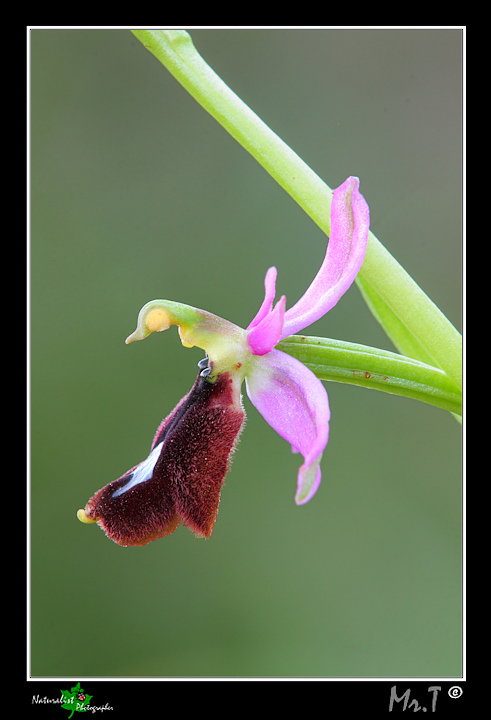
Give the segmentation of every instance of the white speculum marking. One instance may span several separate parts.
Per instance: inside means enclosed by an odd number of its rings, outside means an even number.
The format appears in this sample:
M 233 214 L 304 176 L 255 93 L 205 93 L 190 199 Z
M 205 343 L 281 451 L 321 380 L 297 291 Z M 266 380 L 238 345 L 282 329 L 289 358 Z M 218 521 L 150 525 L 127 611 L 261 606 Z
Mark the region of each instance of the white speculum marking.
M 152 476 L 155 465 L 159 457 L 163 441 L 152 450 L 147 458 L 141 463 L 136 468 L 133 472 L 130 479 L 126 484 L 119 488 L 112 494 L 112 498 L 117 497 L 138 484 L 149 480 Z

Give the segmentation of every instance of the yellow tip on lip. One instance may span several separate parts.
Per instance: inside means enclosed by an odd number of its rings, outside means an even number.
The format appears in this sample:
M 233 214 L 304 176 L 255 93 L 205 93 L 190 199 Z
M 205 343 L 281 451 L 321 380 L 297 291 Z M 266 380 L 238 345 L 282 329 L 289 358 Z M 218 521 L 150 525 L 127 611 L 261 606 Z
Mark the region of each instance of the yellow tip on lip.
M 77 512 L 77 518 L 83 523 L 87 524 L 91 524 L 97 522 L 96 520 L 90 517 L 86 514 L 84 509 L 79 509 Z

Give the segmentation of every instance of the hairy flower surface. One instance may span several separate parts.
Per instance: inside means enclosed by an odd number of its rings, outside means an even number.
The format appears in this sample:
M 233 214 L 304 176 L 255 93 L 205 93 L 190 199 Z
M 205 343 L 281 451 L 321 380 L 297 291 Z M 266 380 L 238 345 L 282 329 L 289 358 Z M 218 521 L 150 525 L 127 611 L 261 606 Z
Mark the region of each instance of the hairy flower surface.
M 298 473 L 295 501 L 300 505 L 310 500 L 318 488 L 321 478 L 320 461 L 328 439 L 330 414 L 327 394 L 320 380 L 300 361 L 275 348 L 279 341 L 302 330 L 328 312 L 352 284 L 363 262 L 369 229 L 369 209 L 359 190 L 359 179 L 350 176 L 333 194 L 331 209 L 331 233 L 325 258 L 313 282 L 299 301 L 287 311 L 285 295 L 274 305 L 277 269 L 269 268 L 265 280 L 265 298 L 258 312 L 246 330 L 206 311 L 171 301 L 157 300 L 147 303 L 140 312 L 136 330 L 126 339 L 127 344 L 177 325 L 183 346 L 203 348 L 208 356 L 200 364 L 200 372 L 193 388 L 159 427 L 147 459 L 98 491 L 77 515 L 82 522 L 98 522 L 108 536 L 120 545 L 142 545 L 173 532 L 181 522 L 199 536 L 210 537 L 217 515 L 221 489 L 245 419 L 239 391 L 244 379 L 249 399 L 267 421 L 304 459 Z

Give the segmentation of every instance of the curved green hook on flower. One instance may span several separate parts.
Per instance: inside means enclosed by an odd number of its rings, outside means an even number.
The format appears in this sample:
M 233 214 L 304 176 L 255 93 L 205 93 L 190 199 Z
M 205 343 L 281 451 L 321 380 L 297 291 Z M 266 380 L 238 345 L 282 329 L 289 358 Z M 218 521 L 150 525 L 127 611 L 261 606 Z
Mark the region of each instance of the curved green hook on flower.
M 220 491 L 245 419 L 239 389 L 245 378 L 248 397 L 270 425 L 304 457 L 298 472 L 295 502 L 300 505 L 309 501 L 318 489 L 321 479 L 320 461 L 328 440 L 330 413 L 326 390 L 319 379 L 303 363 L 275 347 L 280 341 L 317 320 L 332 308 L 353 283 L 364 259 L 369 227 L 369 209 L 359 190 L 359 178 L 351 177 L 334 191 L 331 209 L 331 234 L 325 258 L 318 273 L 302 298 L 287 311 L 285 295 L 274 305 L 277 268 L 270 268 L 266 274 L 264 301 L 248 328 L 243 329 L 206 311 L 168 300 L 156 300 L 146 304 L 139 313 L 137 328 L 127 339 L 128 343 L 176 325 L 183 345 L 201 347 L 208 357 L 199 363 L 200 373 L 191 391 L 162 423 L 154 439 L 149 456 L 141 463 L 97 492 L 78 516 L 84 522 L 97 521 L 109 537 L 121 545 L 142 545 L 173 532 L 181 521 L 199 535 L 209 537 L 213 529 L 220 499 Z
M 208 373 L 208 379 L 213 380 L 220 374 L 229 371 L 238 371 L 245 360 L 248 352 L 246 331 L 230 322 L 211 313 L 184 304 L 171 301 L 158 299 L 147 303 L 139 313 L 136 330 L 125 339 L 127 344 L 137 340 L 142 340 L 153 332 L 161 332 L 168 329 L 173 325 L 177 325 L 180 338 L 184 347 L 190 348 L 196 346 L 205 351 L 210 359 L 213 372 Z

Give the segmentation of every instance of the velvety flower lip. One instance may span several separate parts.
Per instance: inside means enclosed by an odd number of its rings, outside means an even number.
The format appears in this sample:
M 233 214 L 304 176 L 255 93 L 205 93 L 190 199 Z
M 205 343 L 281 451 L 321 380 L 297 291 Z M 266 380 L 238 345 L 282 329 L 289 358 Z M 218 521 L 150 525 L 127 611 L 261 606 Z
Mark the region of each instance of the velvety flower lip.
M 172 533 L 182 522 L 198 536 L 209 538 L 214 526 L 220 500 L 221 490 L 245 417 L 240 398 L 240 387 L 228 373 L 222 374 L 215 383 L 209 383 L 200 372 L 191 391 L 161 424 L 155 436 L 150 453 L 146 460 L 97 492 L 81 512 L 79 518 L 84 522 L 98 522 L 111 540 L 122 546 L 143 545 Z
M 167 300 L 157 300 L 147 303 L 139 313 L 137 327 L 126 342 L 143 339 L 153 332 L 160 332 L 176 324 L 184 347 L 200 346 L 207 354 L 206 360 L 199 362 L 200 372 L 191 391 L 161 424 L 146 460 L 97 492 L 78 516 L 82 522 L 98 522 L 110 538 L 122 545 L 142 545 L 171 533 L 182 522 L 199 536 L 210 537 L 215 522 L 222 484 L 245 419 L 239 390 L 244 379 L 250 401 L 267 421 L 304 458 L 297 475 L 296 504 L 309 502 L 321 482 L 320 462 L 329 437 L 330 410 L 326 390 L 316 376 L 303 364 L 275 347 L 280 340 L 305 328 L 328 312 L 352 284 L 364 260 L 369 228 L 369 209 L 359 190 L 359 178 L 349 177 L 333 194 L 331 209 L 331 233 L 324 261 L 310 286 L 297 303 L 287 310 L 285 295 L 274 305 L 277 270 L 273 267 L 266 273 L 264 301 L 246 330 L 204 310 Z

